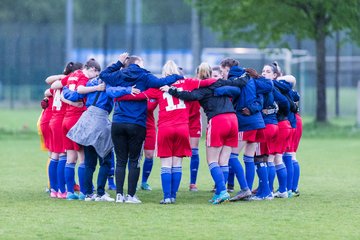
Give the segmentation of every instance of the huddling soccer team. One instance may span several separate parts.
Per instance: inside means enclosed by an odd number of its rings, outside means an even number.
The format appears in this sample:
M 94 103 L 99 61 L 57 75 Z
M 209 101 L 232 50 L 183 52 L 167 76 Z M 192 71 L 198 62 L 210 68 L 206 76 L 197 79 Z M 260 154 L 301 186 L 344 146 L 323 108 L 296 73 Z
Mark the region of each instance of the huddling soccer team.
M 299 196 L 298 186 L 300 174 L 299 164 L 295 157 L 302 133 L 302 121 L 298 110 L 299 94 L 293 89 L 297 81 L 292 75 L 284 75 L 276 62 L 264 66 L 261 75 L 251 68 L 242 68 L 237 60 L 229 58 L 222 60 L 219 66 L 213 67 L 204 62 L 197 67 L 195 78 L 185 78 L 182 69 L 173 61 L 167 61 L 163 67 L 162 76 L 157 77 L 145 69 L 143 58 L 122 53 L 117 61 L 103 70 L 95 59 L 90 59 L 84 64 L 71 62 L 66 65 L 63 74 L 50 76 L 44 81 L 51 86 L 45 92 L 45 97 L 41 104 L 43 110 L 39 120 L 39 126 L 45 148 L 49 151 L 48 172 L 50 197 L 70 200 L 103 201 L 122 203 L 142 203 L 136 194 L 138 186 L 143 190 L 152 190 L 147 180 L 151 172 L 155 155 L 161 159 L 161 182 L 163 193 L 160 204 L 175 204 L 182 176 L 182 163 L 184 157 L 190 157 L 190 176 L 189 191 L 198 191 L 196 183 L 199 164 L 199 145 L 202 129 L 200 107 L 207 117 L 206 142 L 206 158 L 214 184 L 213 195 L 209 202 L 213 204 L 219 204 L 225 201 L 252 200 L 271 200 L 275 197 L 284 198 Z M 95 189 L 92 178 L 98 161 L 100 166 Z M 240 186 L 240 191 L 231 197 L 229 193 L 233 193 L 235 176 Z M 105 190 L 107 181 L 109 190 L 116 190 L 116 199 L 112 198 Z M 140 173 L 140 161 L 144 155 L 141 184 L 138 184 Z M 77 161 L 79 186 L 75 182 L 75 168 Z M 259 180 L 257 188 L 253 187 L 256 172 Z M 274 182 L 276 175 L 278 180 L 278 188 L 274 190 Z M 124 192 L 124 182 L 127 174 L 127 193 Z M 242 151 L 244 168 L 238 157 Z M 154 114 L 154 110 L 158 107 L 157 120 Z M 108 115 L 113 111 L 112 122 Z

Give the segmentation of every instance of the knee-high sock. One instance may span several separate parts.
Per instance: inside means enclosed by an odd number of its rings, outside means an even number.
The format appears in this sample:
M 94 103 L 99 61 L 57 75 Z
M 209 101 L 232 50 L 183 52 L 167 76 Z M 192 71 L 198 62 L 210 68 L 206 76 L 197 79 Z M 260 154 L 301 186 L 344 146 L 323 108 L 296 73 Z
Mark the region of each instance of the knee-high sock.
M 229 172 L 229 166 L 227 165 L 223 166 L 220 166 L 221 169 L 223 173 L 224 179 L 224 183 L 226 184 L 228 178 Z
M 288 190 L 286 189 L 287 183 L 287 173 L 285 165 L 282 163 L 283 164 L 275 165 L 275 167 L 277 176 L 279 185 L 279 187 L 278 191 L 282 193 Z
M 164 199 L 166 198 L 170 198 L 171 196 L 171 183 L 172 179 L 171 174 L 171 168 L 169 167 L 161 167 L 161 179 L 162 187 L 163 191 Z
M 252 187 L 255 175 L 255 170 L 254 157 L 252 156 L 248 156 L 244 155 L 243 158 L 245 165 L 245 173 L 247 184 L 250 189 L 252 189 Z
M 242 166 L 238 158 L 238 154 L 232 153 L 231 153 L 229 161 L 229 166 L 231 166 L 232 170 L 236 176 L 237 179 L 242 190 L 246 190 L 249 189 L 247 181 L 246 182 L 244 171 Z
M 65 193 L 66 192 L 65 183 L 66 185 L 65 176 L 65 171 L 66 159 L 66 155 L 63 155 L 59 157 L 59 160 L 57 170 L 57 181 L 59 190 L 61 193 Z
M 86 193 L 85 182 L 85 164 L 83 163 L 81 164 L 79 164 L 78 169 L 78 176 L 80 188 L 80 192 L 84 194 Z
M 274 191 L 273 186 L 274 181 L 276 172 L 275 171 L 275 167 L 274 162 L 269 162 L 267 163 L 268 177 L 269 183 L 269 187 L 272 192 Z
M 51 160 L 48 167 L 48 172 L 50 184 L 50 189 L 56 192 L 58 191 L 57 174 L 58 160 L 54 159 L 51 159 Z
M 209 169 L 212 177 L 214 181 L 216 186 L 216 190 L 215 194 L 219 195 L 221 191 L 222 191 L 226 190 L 223 173 L 222 172 L 220 168 L 218 163 L 216 162 L 214 162 L 209 164 Z
M 266 164 L 262 162 L 258 162 L 260 163 L 256 163 L 256 169 L 258 176 L 259 180 L 259 184 L 258 191 L 256 195 L 261 197 L 265 197 L 269 195 L 270 194 L 270 190 L 268 182 L 268 178 Z
M 142 173 L 142 183 L 146 183 L 148 179 L 152 169 L 153 165 L 153 158 L 145 158 L 144 161 Z
M 292 160 L 293 166 L 293 180 L 292 189 L 294 192 L 298 190 L 298 186 L 300 175 L 300 167 L 298 161 L 295 159 Z
M 293 167 L 292 158 L 291 154 L 285 153 L 283 156 L 283 161 L 286 167 L 287 171 L 287 190 L 290 191 L 292 190 L 293 174 Z
M 228 186 L 234 186 L 234 182 L 235 174 L 229 162 L 229 170 L 228 181 L 227 179 Z
M 176 198 L 176 195 L 178 191 L 180 184 L 182 176 L 182 167 L 180 166 L 178 167 L 172 167 L 171 172 L 171 198 Z
M 190 162 L 190 184 L 196 184 L 197 177 L 199 166 L 199 157 L 198 148 L 192 148 L 192 154 Z
M 75 163 L 67 163 L 65 167 L 65 179 L 67 188 L 67 192 L 74 193 L 74 189 L 75 173 Z

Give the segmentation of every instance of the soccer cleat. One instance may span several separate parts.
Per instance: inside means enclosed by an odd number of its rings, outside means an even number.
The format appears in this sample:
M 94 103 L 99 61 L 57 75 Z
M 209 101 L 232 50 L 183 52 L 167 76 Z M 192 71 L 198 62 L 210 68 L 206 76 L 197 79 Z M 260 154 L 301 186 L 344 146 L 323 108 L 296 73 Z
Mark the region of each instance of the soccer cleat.
M 125 202 L 125 198 L 122 194 L 118 193 L 116 196 L 116 202 L 119 203 L 124 203 Z
M 78 200 L 79 198 L 78 194 L 69 192 L 67 192 L 66 199 L 69 200 Z
M 87 194 L 85 197 L 84 201 L 95 201 L 95 198 L 98 196 L 95 194 Z
M 264 197 L 264 200 L 273 200 L 274 198 L 272 191 L 270 194 Z
M 230 193 L 234 192 L 234 186 L 229 184 L 227 184 L 227 192 Z
M 213 199 L 208 200 L 209 203 L 213 203 L 219 196 L 220 195 L 214 194 L 212 198 Z
M 132 196 L 131 196 L 128 194 L 126 198 L 125 203 L 138 204 L 142 203 L 138 198 L 136 195 Z
M 175 204 L 176 202 L 176 198 L 170 198 L 172 204 Z
M 278 191 L 276 192 L 272 195 L 276 198 L 288 198 L 288 192 L 286 191 L 281 193 L 281 192 Z
M 54 189 L 51 189 L 50 193 L 50 197 L 53 198 L 57 198 L 58 196 L 57 190 L 56 192 Z
M 299 197 L 300 196 L 300 192 L 298 190 L 294 190 L 296 191 L 293 191 L 293 196 L 295 197 Z
M 105 194 L 101 196 L 97 196 L 95 199 L 95 201 L 99 201 L 110 202 L 114 202 L 115 200 L 115 199 L 110 197 L 109 195 Z
M 67 192 L 62 193 L 59 191 L 57 195 L 57 198 L 62 199 L 66 199 L 67 195 Z
M 80 201 L 84 201 L 86 196 L 86 195 L 81 192 L 78 194 L 78 198 Z
M 152 189 L 148 183 L 147 182 L 143 182 L 142 184 L 141 182 L 141 189 L 147 191 L 151 191 Z
M 252 193 L 251 193 L 250 189 L 246 189 L 248 190 L 240 190 L 234 197 L 230 198 L 230 201 L 238 201 L 246 198 L 251 197 Z
M 294 195 L 292 191 L 290 191 L 292 190 L 288 191 L 288 198 L 292 198 Z
M 172 202 L 170 198 L 164 198 L 166 199 L 162 199 L 160 202 L 160 204 L 171 204 Z
M 230 196 L 228 192 L 226 191 L 228 190 L 224 190 L 223 192 L 222 190 L 218 196 L 219 197 L 215 199 L 212 204 L 219 204 L 223 202 L 228 201 L 230 198 Z
M 74 186 L 74 191 L 75 191 L 79 192 L 80 190 L 80 186 L 79 185 L 75 183 Z
M 256 195 L 258 191 L 258 188 L 257 188 L 255 189 L 254 189 L 251 191 L 253 195 Z
M 265 199 L 259 196 L 255 196 L 257 195 L 250 197 L 250 199 L 248 200 L 253 201 L 261 201 Z
M 189 187 L 189 191 L 196 192 L 198 191 L 198 189 L 196 185 L 197 184 L 190 184 Z

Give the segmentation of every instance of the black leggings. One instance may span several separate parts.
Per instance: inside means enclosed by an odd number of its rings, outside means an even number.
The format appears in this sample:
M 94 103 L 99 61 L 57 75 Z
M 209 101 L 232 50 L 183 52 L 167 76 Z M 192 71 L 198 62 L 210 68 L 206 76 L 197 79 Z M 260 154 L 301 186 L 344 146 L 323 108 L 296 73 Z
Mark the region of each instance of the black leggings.
M 146 134 L 146 128 L 142 126 L 136 124 L 122 123 L 112 123 L 112 127 L 111 132 L 113 142 L 116 156 L 116 169 L 115 173 L 116 179 L 116 192 L 123 194 L 123 189 L 126 172 L 126 166 L 129 161 L 128 189 L 128 193 L 130 196 L 134 196 L 136 192 L 137 183 L 139 178 L 140 172 L 140 167 L 141 153 Z

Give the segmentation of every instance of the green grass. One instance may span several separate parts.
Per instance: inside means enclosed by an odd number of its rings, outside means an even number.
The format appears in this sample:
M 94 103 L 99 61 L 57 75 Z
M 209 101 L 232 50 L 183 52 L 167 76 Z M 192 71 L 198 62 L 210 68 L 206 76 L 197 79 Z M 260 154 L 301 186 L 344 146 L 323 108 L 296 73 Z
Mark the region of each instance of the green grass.
M 360 182 L 358 149 L 360 148 L 360 138 L 348 139 L 345 134 L 335 138 L 330 134 L 327 138 L 325 132 L 321 138 L 310 135 L 303 138 L 298 153 L 298 159 L 301 165 L 300 197 L 291 199 L 276 199 L 272 201 L 226 203 L 215 207 L 206 202 L 211 196 L 212 181 L 205 162 L 203 144 L 201 144 L 201 163 L 198 182 L 199 192 L 195 193 L 187 191 L 189 179 L 189 159 L 184 159 L 184 172 L 177 203 L 173 205 L 162 205 L 158 203 L 161 198 L 161 187 L 159 171 L 160 161 L 156 159 L 149 181 L 154 190 L 150 192 L 139 191 L 138 196 L 144 202 L 139 206 L 110 203 L 69 201 L 50 199 L 44 191 L 47 179 L 45 173 L 46 153 L 40 151 L 38 138 L 35 134 L 35 129 L 31 124 L 36 124 L 37 113 L 29 110 L 24 113 L 2 111 L 0 125 L 6 131 L 0 132 L 0 167 L 1 171 L 0 178 L 0 239 L 173 239 L 359 239 L 360 208 L 358 203 L 360 196 L 358 186 Z M 28 124 L 30 130 L 21 131 L 23 124 Z M 336 128 L 328 127 L 328 131 L 337 132 Z M 19 113 L 24 119 L 14 119 Z M 109 193 L 114 197 L 114 190 Z

